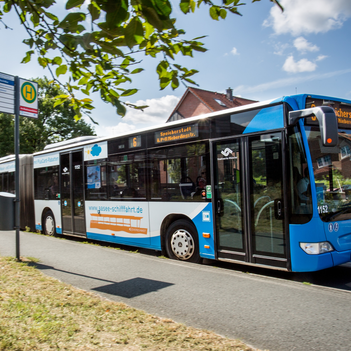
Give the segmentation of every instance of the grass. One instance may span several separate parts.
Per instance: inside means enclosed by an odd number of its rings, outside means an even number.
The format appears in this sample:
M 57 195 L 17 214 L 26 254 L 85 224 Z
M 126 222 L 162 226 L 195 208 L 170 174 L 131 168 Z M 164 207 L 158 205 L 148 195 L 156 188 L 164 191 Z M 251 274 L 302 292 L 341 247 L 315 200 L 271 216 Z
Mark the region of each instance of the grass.
M 171 320 L 153 316 L 120 303 L 109 301 L 98 296 L 75 288 L 44 275 L 38 270 L 23 262 L 18 262 L 12 258 L 0 257 L 0 350 L 72 350 L 76 351 L 99 350 L 123 350 L 127 351 L 144 350 L 215 350 L 248 351 L 253 349 L 239 341 L 225 338 L 211 332 L 184 326 Z

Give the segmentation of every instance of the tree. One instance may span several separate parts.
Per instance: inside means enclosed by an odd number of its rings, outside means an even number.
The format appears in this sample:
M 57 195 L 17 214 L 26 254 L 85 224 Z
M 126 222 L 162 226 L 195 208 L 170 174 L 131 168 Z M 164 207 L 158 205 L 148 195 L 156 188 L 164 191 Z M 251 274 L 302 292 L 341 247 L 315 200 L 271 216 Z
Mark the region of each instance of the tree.
M 140 109 L 146 106 L 137 106 L 123 102 L 123 98 L 133 95 L 137 92 L 136 88 L 124 89 L 125 83 L 132 82 L 132 76 L 139 73 L 143 70 L 137 58 L 140 53 L 160 60 L 157 70 L 161 90 L 170 85 L 174 89 L 179 86 L 179 80 L 195 84 L 191 77 L 198 71 L 181 66 L 174 61 L 176 55 L 193 56 L 194 51 L 206 52 L 200 37 L 189 40 L 183 38 L 185 31 L 176 27 L 176 19 L 172 18 L 172 7 L 169 0 L 90 0 L 86 7 L 85 0 L 66 0 L 65 7 L 69 12 L 62 20 L 48 10 L 53 10 L 55 0 L 0 0 L 0 20 L 7 29 L 6 14 L 15 11 L 28 34 L 28 38 L 23 41 L 30 47 L 22 62 L 29 62 L 35 53 L 38 57 L 38 61 L 41 66 L 49 68 L 55 81 L 60 75 L 69 73 L 69 80 L 64 85 L 65 93 L 57 97 L 57 105 L 68 100 L 75 111 L 75 118 L 79 119 L 83 113 L 89 113 L 94 108 L 90 98 L 78 98 L 76 93 L 80 91 L 89 96 L 90 93 L 99 91 L 102 100 L 115 106 L 119 115 L 123 116 L 126 111 L 126 105 Z M 184 14 L 192 12 L 201 5 L 208 6 L 211 18 L 215 20 L 225 19 L 228 12 L 239 15 L 238 7 L 244 5 L 240 0 L 217 0 L 219 4 L 211 0 L 180 0 L 180 8 Z M 269 0 L 281 7 L 278 0 Z
M 38 119 L 24 117 L 20 117 L 20 153 L 24 154 L 40 151 L 48 144 L 80 136 L 91 135 L 95 135 L 93 128 L 82 119 L 77 122 L 74 118 L 75 112 L 68 100 L 58 106 L 54 106 L 55 102 L 54 97 L 61 94 L 63 90 L 56 85 L 50 84 L 46 76 L 42 79 L 34 79 L 38 84 L 38 104 L 39 114 Z M 0 157 L 14 153 L 14 116 L 6 114 L 0 114 Z

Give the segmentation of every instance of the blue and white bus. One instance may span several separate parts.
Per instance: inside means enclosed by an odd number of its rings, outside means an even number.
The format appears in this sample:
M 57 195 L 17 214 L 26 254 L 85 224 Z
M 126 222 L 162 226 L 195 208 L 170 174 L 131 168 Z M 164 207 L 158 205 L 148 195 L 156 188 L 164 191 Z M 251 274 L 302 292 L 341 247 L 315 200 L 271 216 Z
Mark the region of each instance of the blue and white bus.
M 44 151 L 33 154 L 35 214 L 36 229 L 51 235 L 72 235 L 97 240 L 163 251 L 170 258 L 198 263 L 202 258 L 229 261 L 291 271 L 315 271 L 350 261 L 351 247 L 351 101 L 315 95 L 294 95 L 173 122 L 157 127 L 116 137 L 72 140 L 50 145 Z

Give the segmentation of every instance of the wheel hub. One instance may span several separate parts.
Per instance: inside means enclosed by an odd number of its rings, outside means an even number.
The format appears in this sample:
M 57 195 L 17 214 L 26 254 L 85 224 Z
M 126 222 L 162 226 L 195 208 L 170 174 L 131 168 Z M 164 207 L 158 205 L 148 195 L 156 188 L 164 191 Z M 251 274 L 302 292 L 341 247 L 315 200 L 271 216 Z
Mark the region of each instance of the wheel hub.
M 171 247 L 174 254 L 178 259 L 183 260 L 187 260 L 193 255 L 194 251 L 194 241 L 192 235 L 187 231 L 183 229 L 179 229 L 173 233 L 171 240 Z
M 50 216 L 49 215 L 46 219 L 45 223 L 45 227 L 47 234 L 52 235 L 54 234 L 54 229 L 55 231 L 54 225 L 54 221 L 52 217 Z

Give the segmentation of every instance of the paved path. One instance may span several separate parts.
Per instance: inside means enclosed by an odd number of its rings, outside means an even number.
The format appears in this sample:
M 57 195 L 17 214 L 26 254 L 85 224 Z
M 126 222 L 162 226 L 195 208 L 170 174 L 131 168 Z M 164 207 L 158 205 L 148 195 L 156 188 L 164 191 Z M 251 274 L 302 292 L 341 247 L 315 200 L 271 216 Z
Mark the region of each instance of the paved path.
M 84 244 L 75 241 L 65 240 L 28 233 L 21 233 L 21 255 L 41 259 L 38 268 L 48 275 L 82 289 L 91 291 L 113 300 L 122 302 L 155 315 L 166 317 L 190 326 L 207 329 L 232 338 L 238 338 L 249 344 L 261 349 L 280 350 L 351 350 L 351 292 L 308 285 L 298 282 L 237 272 L 233 270 L 179 262 L 148 255 Z M 15 232 L 0 232 L 0 256 L 15 256 Z

